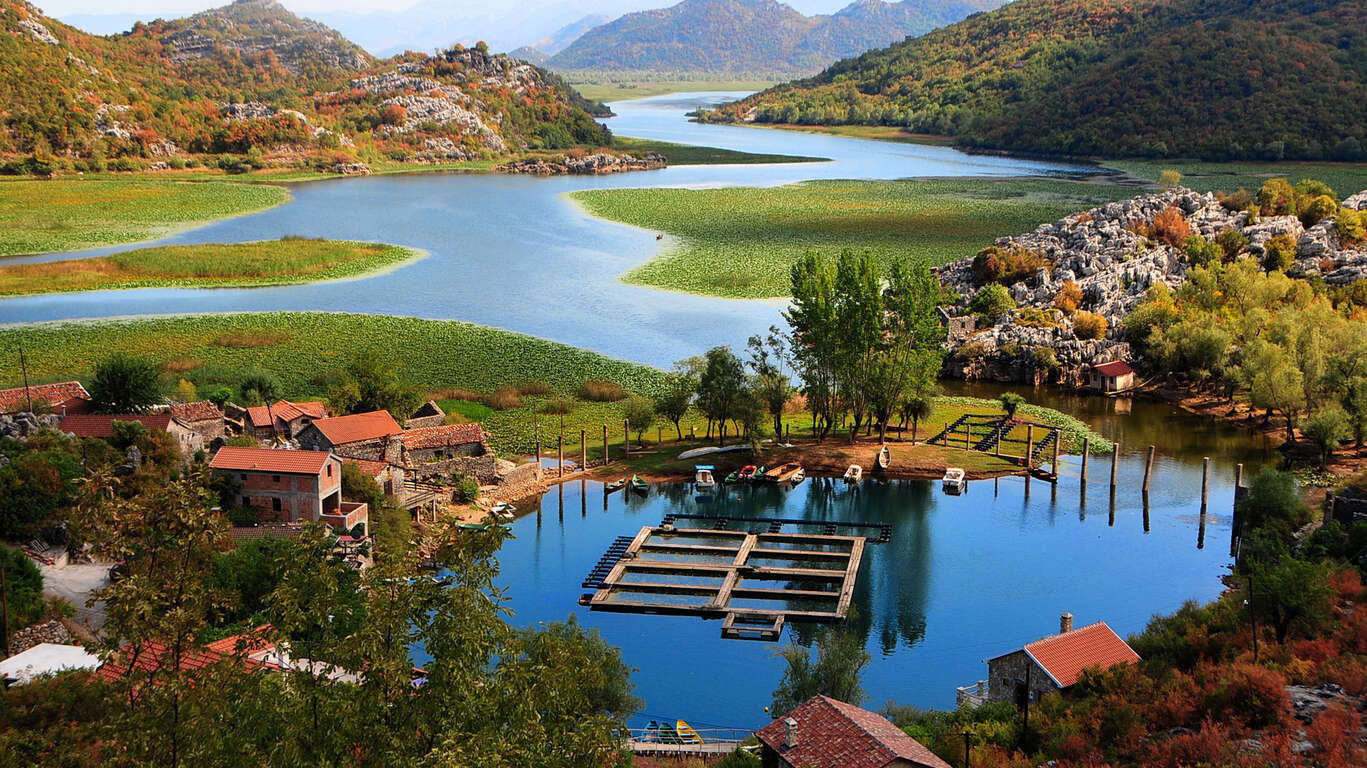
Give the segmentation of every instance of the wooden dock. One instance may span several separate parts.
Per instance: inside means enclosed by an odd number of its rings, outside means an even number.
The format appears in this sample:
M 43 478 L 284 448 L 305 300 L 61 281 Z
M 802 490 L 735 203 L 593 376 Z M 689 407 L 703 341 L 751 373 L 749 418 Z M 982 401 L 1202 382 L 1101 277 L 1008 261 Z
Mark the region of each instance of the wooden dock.
M 582 602 L 593 610 L 652 614 L 695 615 L 707 619 L 723 619 L 722 637 L 775 641 L 788 621 L 832 622 L 844 620 L 849 610 L 866 537 L 818 534 L 738 531 L 662 526 L 644 526 L 625 548 L 605 576 L 591 583 L 597 590 Z M 775 603 L 801 603 L 779 606 Z
M 742 741 L 709 741 L 701 743 L 686 744 L 664 743 L 657 741 L 645 741 L 632 739 L 628 744 L 634 754 L 649 757 L 714 757 L 730 755 L 741 745 Z

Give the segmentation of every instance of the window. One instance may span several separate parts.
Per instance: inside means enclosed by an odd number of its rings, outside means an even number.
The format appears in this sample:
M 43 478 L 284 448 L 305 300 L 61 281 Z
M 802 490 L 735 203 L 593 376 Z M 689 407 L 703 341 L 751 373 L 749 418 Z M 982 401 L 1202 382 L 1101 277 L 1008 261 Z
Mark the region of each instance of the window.
M 329 462 L 326 467 L 326 477 L 332 477 L 333 473 L 333 469 L 331 463 Z
M 246 496 L 242 496 L 242 507 L 247 508 L 251 507 L 252 503 L 250 497 Z
M 280 475 L 272 475 L 272 482 L 276 483 L 280 482 Z
M 276 497 L 277 498 L 272 498 L 272 507 L 273 511 L 278 512 L 282 511 L 282 503 L 280 498 Z
M 240 480 L 245 482 L 247 479 L 247 474 L 245 473 L 241 473 L 240 476 Z

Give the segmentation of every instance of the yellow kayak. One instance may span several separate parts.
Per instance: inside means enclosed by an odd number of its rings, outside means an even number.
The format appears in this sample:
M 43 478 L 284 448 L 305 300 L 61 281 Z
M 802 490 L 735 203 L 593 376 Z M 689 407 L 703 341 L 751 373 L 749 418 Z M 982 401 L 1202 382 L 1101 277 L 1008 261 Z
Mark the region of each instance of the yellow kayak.
M 701 744 L 703 740 L 699 733 L 694 729 L 685 721 L 681 719 L 676 721 L 676 732 L 682 743 L 689 744 Z

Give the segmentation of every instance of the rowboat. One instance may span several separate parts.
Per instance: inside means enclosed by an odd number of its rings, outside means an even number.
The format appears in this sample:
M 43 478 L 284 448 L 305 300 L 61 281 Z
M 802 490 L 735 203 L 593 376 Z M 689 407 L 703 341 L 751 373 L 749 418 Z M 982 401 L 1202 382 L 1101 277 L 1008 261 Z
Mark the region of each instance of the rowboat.
M 686 460 L 713 454 L 747 450 L 751 447 L 745 444 L 738 444 L 724 447 L 710 446 L 687 450 L 679 454 L 677 458 L 680 460 Z
M 716 489 L 717 485 L 713 475 L 714 466 L 710 465 L 699 465 L 695 467 L 695 488 L 700 491 L 711 491 Z
M 942 480 L 942 488 L 945 493 L 956 495 L 961 494 L 966 487 L 965 472 L 962 468 L 948 467 Z
M 462 522 L 458 522 L 454 524 L 457 529 L 477 531 L 488 531 L 490 527 L 486 524 Z
M 881 448 L 877 456 L 875 464 L 876 468 L 881 471 L 888 469 L 891 460 L 889 448 L 885 445 L 881 447 Z
M 805 469 L 799 468 L 796 473 L 791 476 L 790 483 L 794 486 L 798 485 L 805 480 Z
M 490 510 L 491 514 L 499 517 L 508 518 L 514 517 L 515 509 L 512 505 L 505 502 L 501 502 L 492 506 Z
M 856 463 L 848 467 L 843 477 L 844 480 L 848 483 L 856 483 L 860 481 L 862 477 L 862 467 Z
M 676 721 L 675 728 L 676 732 L 681 743 L 688 744 L 701 744 L 703 740 L 699 733 L 684 720 L 680 719 Z
M 742 482 L 748 482 L 753 480 L 756 474 L 757 469 L 755 465 L 746 465 L 740 469 L 738 475 L 738 480 Z
M 648 492 L 649 488 L 648 483 L 637 475 L 633 475 L 630 482 L 632 489 L 642 493 Z
M 786 462 L 765 472 L 762 478 L 765 482 L 780 483 L 789 482 L 798 472 L 802 471 L 801 465 L 795 462 Z
M 604 490 L 607 493 L 611 493 L 621 489 L 626 485 L 627 479 L 625 478 L 620 478 L 604 485 Z
M 734 484 L 740 481 L 739 471 L 733 471 L 725 477 L 722 482 L 726 484 Z

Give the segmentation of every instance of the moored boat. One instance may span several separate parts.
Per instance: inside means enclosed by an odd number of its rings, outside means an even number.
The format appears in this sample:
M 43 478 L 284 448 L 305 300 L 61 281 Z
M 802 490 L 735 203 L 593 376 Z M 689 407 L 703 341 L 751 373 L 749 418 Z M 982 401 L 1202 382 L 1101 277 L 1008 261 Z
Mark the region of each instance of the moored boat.
M 799 468 L 792 476 L 789 482 L 794 486 L 798 485 L 804 481 L 806 476 L 804 468 Z
M 876 459 L 875 465 L 878 470 L 883 471 L 887 470 L 889 468 L 891 459 L 889 448 L 885 445 L 881 447 Z
M 700 491 L 711 491 L 716 489 L 717 485 L 713 475 L 714 466 L 710 465 L 699 465 L 695 467 L 695 488 Z
M 676 722 L 675 729 L 681 743 L 688 744 L 701 744 L 703 740 L 699 733 L 684 720 L 680 719 Z
M 511 505 L 505 502 L 501 502 L 494 505 L 490 508 L 490 513 L 498 517 L 509 519 L 514 517 L 516 509 Z
M 766 471 L 762 476 L 763 482 L 780 483 L 790 482 L 795 475 L 802 470 L 801 465 L 795 462 L 787 462 Z
M 725 484 L 734 484 L 740 481 L 739 471 L 733 471 L 724 478 L 722 482 Z
M 620 478 L 604 485 L 604 489 L 606 493 L 611 493 L 621 489 L 626 485 L 627 479 L 625 478 Z
M 954 495 L 959 495 L 966 487 L 965 472 L 962 468 L 948 467 L 942 480 L 942 488 L 944 492 Z
M 756 465 L 744 465 L 738 472 L 738 480 L 742 482 L 750 482 L 755 478 L 757 470 Z
M 843 477 L 844 480 L 848 483 L 856 483 L 860 481 L 862 477 L 862 467 L 857 464 L 852 464 L 847 469 Z
M 642 493 L 648 492 L 649 488 L 649 484 L 638 475 L 633 475 L 630 482 L 632 489 Z

